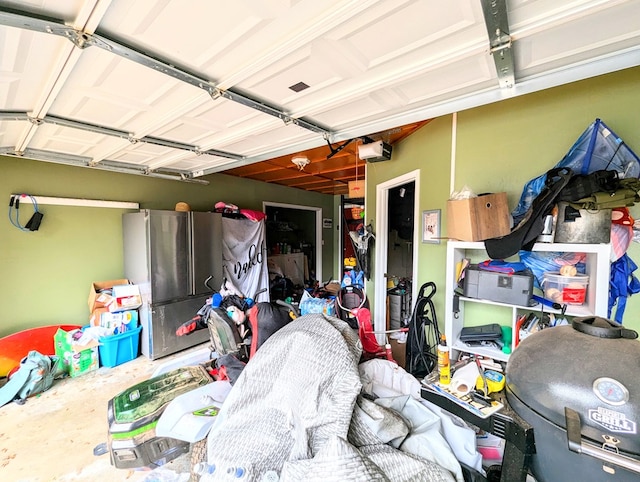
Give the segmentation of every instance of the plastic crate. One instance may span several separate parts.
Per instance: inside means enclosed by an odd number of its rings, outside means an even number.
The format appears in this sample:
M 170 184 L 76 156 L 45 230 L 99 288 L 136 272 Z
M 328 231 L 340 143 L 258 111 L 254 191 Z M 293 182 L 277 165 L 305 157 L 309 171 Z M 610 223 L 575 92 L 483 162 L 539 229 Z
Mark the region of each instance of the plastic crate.
M 589 282 L 589 275 L 577 274 L 573 276 L 563 276 L 558 272 L 544 272 L 542 287 L 543 287 L 545 298 L 560 303 L 571 305 L 582 305 L 585 301 L 587 289 Z
M 138 355 L 140 334 L 142 327 L 141 326 L 121 334 L 100 338 L 99 355 L 101 366 L 114 367 L 135 359 Z

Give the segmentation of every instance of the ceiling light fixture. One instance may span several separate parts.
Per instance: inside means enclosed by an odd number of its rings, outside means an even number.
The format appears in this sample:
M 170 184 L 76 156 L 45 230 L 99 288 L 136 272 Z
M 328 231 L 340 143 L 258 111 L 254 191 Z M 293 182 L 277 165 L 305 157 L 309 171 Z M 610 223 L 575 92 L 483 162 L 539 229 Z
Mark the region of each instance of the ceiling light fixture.
M 302 171 L 306 165 L 307 166 L 310 162 L 310 161 L 307 157 L 303 156 L 296 156 L 292 158 L 292 163 L 296 165 L 300 171 Z

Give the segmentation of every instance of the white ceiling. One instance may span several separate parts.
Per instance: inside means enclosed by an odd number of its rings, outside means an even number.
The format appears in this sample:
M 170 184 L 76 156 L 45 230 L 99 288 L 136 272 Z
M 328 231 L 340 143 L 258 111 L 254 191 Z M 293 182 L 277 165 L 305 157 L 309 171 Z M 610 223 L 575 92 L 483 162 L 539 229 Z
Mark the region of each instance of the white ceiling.
M 23 0 L 18 2 L 0 1 L 0 153 L 106 169 L 195 180 L 201 176 L 335 142 L 362 137 L 375 132 L 640 64 L 640 0 L 505 0 L 406 0 L 110 0 Z M 289 87 L 302 81 L 310 88 L 296 93 Z

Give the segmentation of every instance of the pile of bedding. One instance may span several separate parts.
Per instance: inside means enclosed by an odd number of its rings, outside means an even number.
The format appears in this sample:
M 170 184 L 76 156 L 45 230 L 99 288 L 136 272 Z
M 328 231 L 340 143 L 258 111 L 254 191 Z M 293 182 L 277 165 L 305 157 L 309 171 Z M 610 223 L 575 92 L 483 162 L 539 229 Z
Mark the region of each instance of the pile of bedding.
M 310 314 L 298 318 L 270 337 L 246 366 L 226 399 L 215 424 L 209 433 L 207 460 L 213 472 L 202 477 L 200 481 L 227 480 L 276 481 L 419 481 L 450 482 L 461 481 L 460 468 L 448 446 L 432 451 L 428 449 L 409 454 L 403 446 L 423 446 L 408 442 L 417 427 L 412 427 L 411 413 L 416 411 L 408 395 L 392 402 L 381 399 L 372 401 L 363 390 L 359 368 L 361 346 L 357 334 L 343 320 L 318 314 Z

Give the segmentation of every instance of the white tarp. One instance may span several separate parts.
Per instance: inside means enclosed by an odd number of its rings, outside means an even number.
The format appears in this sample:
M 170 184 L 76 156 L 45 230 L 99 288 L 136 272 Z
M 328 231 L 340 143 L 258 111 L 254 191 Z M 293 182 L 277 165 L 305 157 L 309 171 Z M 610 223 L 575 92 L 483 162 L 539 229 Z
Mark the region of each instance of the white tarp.
M 222 222 L 223 241 L 222 246 L 224 276 L 240 291 L 247 297 L 251 298 L 262 289 L 267 290 L 255 298 L 255 301 L 269 301 L 269 278 L 267 265 L 266 246 L 265 236 L 266 232 L 264 220 L 254 221 L 247 219 L 238 219 L 223 217 Z
M 397 449 L 390 443 L 406 434 L 410 428 L 400 415 L 361 396 L 361 383 L 358 368 L 362 347 L 356 332 L 340 319 L 319 314 L 309 314 L 297 318 L 275 333 L 266 341 L 247 364 L 225 400 L 207 439 L 207 463 L 215 468 L 215 473 L 201 476 L 200 481 L 237 480 L 232 476 L 240 472 L 244 480 L 314 481 L 357 482 L 385 481 L 402 482 L 457 482 L 451 472 L 437 463 Z M 378 416 L 384 414 L 386 423 L 380 423 Z

